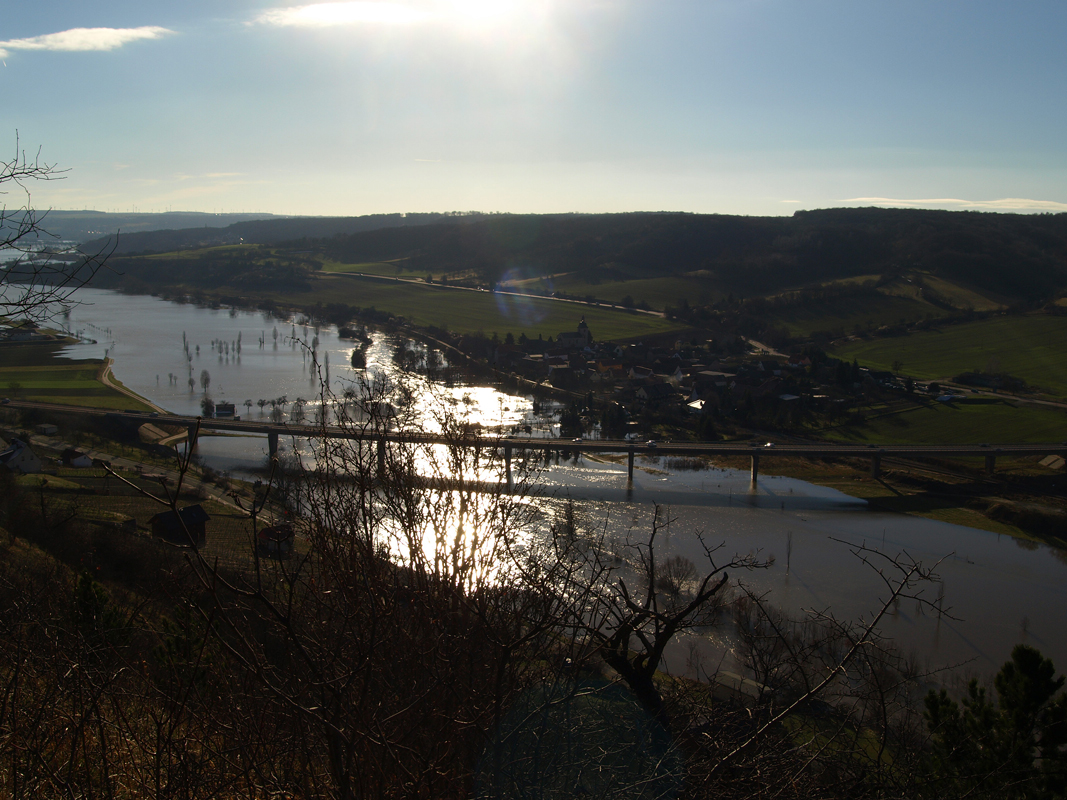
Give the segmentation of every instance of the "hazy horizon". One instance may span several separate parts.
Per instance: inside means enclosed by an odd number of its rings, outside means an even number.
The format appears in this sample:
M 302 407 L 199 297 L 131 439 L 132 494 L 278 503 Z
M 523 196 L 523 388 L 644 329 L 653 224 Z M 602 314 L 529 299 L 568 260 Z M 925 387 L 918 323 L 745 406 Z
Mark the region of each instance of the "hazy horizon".
M 889 6 L 833 0 L 800 4 L 777 0 L 683 0 L 655 3 L 632 0 L 382 0 L 294 5 L 264 0 L 236 0 L 225 7 L 199 0 L 181 4 L 45 0 L 11 9 L 0 44 L 0 74 L 8 84 L 3 119 L 11 159 L 16 131 L 27 154 L 69 170 L 65 180 L 32 185 L 32 203 L 39 208 L 152 213 L 180 211 L 329 216 L 477 209 L 485 213 L 615 213 L 641 210 L 779 216 L 806 209 L 871 205 L 1018 212 L 1067 211 L 1067 110 L 1060 101 L 1067 81 L 1067 53 L 1058 38 L 1067 21 L 1067 6 L 1045 0 L 1016 7 L 988 0 L 937 4 L 908 0 Z

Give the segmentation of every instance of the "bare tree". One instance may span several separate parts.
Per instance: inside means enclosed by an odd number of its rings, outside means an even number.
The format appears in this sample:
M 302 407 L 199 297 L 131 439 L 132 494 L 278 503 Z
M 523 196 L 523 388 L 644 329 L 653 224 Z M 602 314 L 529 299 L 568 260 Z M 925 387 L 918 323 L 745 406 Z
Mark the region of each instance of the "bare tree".
M 871 618 L 852 624 L 817 615 L 800 634 L 754 594 L 736 614 L 742 657 L 768 689 L 747 708 L 710 699 L 717 688 L 664 676 L 664 651 L 677 636 L 723 622 L 728 572 L 766 566 L 755 554 L 722 558 L 723 547 L 706 546 L 702 569 L 663 556 L 667 517 L 657 507 L 650 531 L 618 541 L 605 525 L 589 524 L 573 503 L 556 504 L 554 516 L 527 499 L 522 452 L 512 454 L 517 481 L 504 482 L 500 451 L 473 437 L 473 427 L 460 416 L 446 414 L 434 423 L 448 444 L 428 444 L 403 393 L 383 381 L 354 384 L 340 402 L 321 389 L 345 440 L 324 424 L 307 457 L 306 430 L 252 502 L 238 497 L 250 520 L 246 567 L 230 570 L 193 549 L 186 560 L 196 588 L 185 587 L 182 629 L 167 633 L 174 656 L 155 703 L 130 721 L 151 720 L 161 744 L 149 748 L 169 775 L 195 756 L 189 743 L 223 744 L 221 730 L 234 740 L 211 764 L 249 785 L 326 797 L 419 796 L 488 796 L 675 797 L 684 779 L 693 796 L 860 796 L 894 784 L 907 797 L 902 758 L 909 675 L 878 638 L 878 623 L 893 603 L 906 598 L 935 609 L 916 588 L 930 571 L 908 559 L 855 548 L 886 586 L 886 603 Z M 256 547 L 260 525 L 272 523 L 269 501 L 284 505 L 298 541 L 290 558 L 268 558 Z M 195 700 L 204 674 L 216 677 L 223 702 Z M 191 460 L 186 455 L 175 491 L 164 485 L 159 499 L 174 510 Z
M 15 152 L 10 160 L 0 162 L 0 194 L 4 197 L 0 209 L 0 260 L 8 262 L 0 272 L 0 315 L 42 320 L 58 313 L 57 304 L 69 302 L 74 291 L 87 284 L 105 263 L 115 245 L 110 245 L 93 254 L 59 246 L 58 237 L 48 232 L 45 225 L 47 215 L 32 208 L 30 186 L 37 182 L 48 182 L 63 179 L 66 171 L 58 168 L 55 164 L 41 160 L 40 150 L 32 156 L 27 156 L 16 133 Z M 11 203 L 7 197 L 13 192 L 18 201 Z

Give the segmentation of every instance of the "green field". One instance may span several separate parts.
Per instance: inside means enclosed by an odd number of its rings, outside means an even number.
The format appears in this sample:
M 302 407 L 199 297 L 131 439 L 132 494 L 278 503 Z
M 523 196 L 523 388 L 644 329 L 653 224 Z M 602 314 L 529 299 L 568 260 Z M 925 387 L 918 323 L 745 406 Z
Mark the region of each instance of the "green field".
M 602 301 L 619 304 L 628 295 L 635 303 L 646 302 L 651 308 L 662 310 L 667 306 L 679 306 L 684 298 L 691 305 L 711 304 L 722 298 L 722 294 L 714 290 L 710 282 L 678 277 L 671 277 L 605 281 L 590 284 L 575 276 L 565 275 L 548 280 L 522 281 L 518 290 L 559 291 L 571 296 L 583 297 L 592 296 Z
M 0 345 L 0 394 L 15 399 L 71 405 L 81 405 L 120 410 L 148 410 L 149 406 L 114 389 L 103 384 L 100 380 L 102 361 L 82 361 L 72 362 L 56 358 L 55 354 L 61 345 Z
M 862 365 L 888 371 L 897 360 L 903 364 L 903 373 L 924 380 L 939 380 L 949 378 L 966 371 L 1002 372 L 1024 380 L 1030 385 L 1067 398 L 1067 317 L 1043 316 L 1000 316 L 974 322 L 948 326 L 934 331 L 914 333 L 906 336 L 853 342 L 834 349 L 831 354 L 839 358 L 859 361 Z
M 562 331 L 574 331 L 583 315 L 595 338 L 602 341 L 638 338 L 685 330 L 684 324 L 652 315 L 547 299 L 450 288 L 418 282 L 363 278 L 352 275 L 327 275 L 318 280 L 311 291 L 288 294 L 285 302 L 307 306 L 322 303 L 343 303 L 364 308 L 372 307 L 400 315 L 418 326 L 436 326 L 460 333 L 496 333 L 503 338 L 509 331 L 517 338 L 522 332 L 531 338 L 553 338 Z
M 403 275 L 410 277 L 412 273 L 408 272 L 403 266 L 403 262 L 368 262 L 351 264 L 328 260 L 324 262 L 323 271 L 329 273 L 359 274 L 392 277 Z
M 829 440 L 884 444 L 999 444 L 1032 442 L 1036 443 L 1059 442 L 1067 440 L 1067 410 L 1036 406 L 1017 406 L 1007 401 L 973 402 L 951 404 L 935 403 L 899 413 L 871 417 L 863 424 L 833 429 L 825 434 Z

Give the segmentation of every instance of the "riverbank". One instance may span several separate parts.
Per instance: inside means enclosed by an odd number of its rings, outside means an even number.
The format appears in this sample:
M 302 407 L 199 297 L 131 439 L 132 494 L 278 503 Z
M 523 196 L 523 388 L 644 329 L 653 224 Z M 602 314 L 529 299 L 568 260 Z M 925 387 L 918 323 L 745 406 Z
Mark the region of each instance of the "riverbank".
M 852 464 L 845 460 L 832 461 L 795 458 L 777 458 L 761 463 L 761 475 L 793 478 L 836 490 L 867 502 L 870 509 L 918 517 L 982 530 L 1060 549 L 1067 549 L 1067 541 L 1061 533 L 1067 529 L 1063 497 L 1055 493 L 1058 475 L 1034 474 L 1033 464 L 1002 461 L 994 478 L 967 473 L 953 466 L 898 461 L 883 469 L 877 479 L 870 477 L 868 464 Z M 714 465 L 744 470 L 749 467 L 742 458 L 712 459 Z

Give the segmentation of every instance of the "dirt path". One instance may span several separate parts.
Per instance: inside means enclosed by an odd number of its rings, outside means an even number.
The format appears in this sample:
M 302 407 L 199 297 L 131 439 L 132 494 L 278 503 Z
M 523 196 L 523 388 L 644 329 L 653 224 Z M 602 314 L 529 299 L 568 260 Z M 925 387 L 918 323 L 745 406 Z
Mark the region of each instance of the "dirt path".
M 102 384 L 131 398 L 147 405 L 157 412 L 164 413 L 168 413 L 165 409 L 154 404 L 114 380 L 111 371 L 113 359 L 107 358 L 100 370 L 98 378 Z

